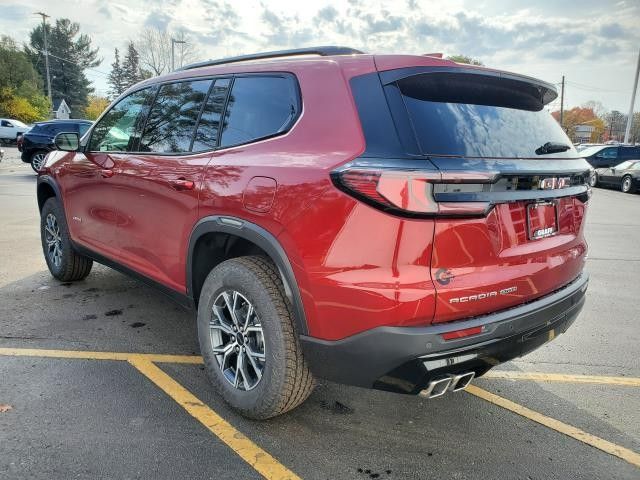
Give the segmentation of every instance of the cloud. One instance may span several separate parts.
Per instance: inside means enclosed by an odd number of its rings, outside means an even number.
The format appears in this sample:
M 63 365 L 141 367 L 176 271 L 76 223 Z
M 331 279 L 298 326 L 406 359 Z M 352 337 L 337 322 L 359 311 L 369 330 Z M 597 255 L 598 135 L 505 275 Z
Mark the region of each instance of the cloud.
M 157 10 L 153 10 L 147 17 L 144 23 L 145 26 L 148 27 L 158 28 L 160 30 L 166 30 L 168 26 L 172 19 L 167 13 L 161 12 Z

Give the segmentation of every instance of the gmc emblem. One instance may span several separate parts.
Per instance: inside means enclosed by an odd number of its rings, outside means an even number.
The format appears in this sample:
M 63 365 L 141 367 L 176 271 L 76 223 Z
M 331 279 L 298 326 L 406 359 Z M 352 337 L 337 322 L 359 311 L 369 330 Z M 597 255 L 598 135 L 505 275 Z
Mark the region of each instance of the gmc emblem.
M 545 190 L 560 189 L 568 187 L 570 184 L 570 177 L 560 177 L 562 178 L 554 177 L 550 177 L 548 178 L 544 178 L 539 181 L 539 189 Z

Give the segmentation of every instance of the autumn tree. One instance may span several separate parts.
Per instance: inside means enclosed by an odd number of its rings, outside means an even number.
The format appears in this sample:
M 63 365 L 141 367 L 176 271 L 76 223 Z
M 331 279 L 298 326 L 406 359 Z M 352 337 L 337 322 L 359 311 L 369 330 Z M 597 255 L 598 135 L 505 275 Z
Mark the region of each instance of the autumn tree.
M 0 116 L 15 118 L 27 123 L 44 119 L 48 117 L 51 106 L 49 100 L 41 93 L 42 79 L 33 67 L 26 54 L 22 52 L 14 40 L 7 36 L 1 36 L 0 41 Z
M 605 128 L 604 120 L 598 117 L 594 112 L 593 108 L 583 107 L 576 107 L 564 111 L 562 126 L 563 128 L 571 139 L 575 139 L 576 127 L 578 125 L 586 125 L 594 127 L 594 129 L 591 135 L 591 142 L 601 141 Z M 560 110 L 552 112 L 552 116 L 560 123 Z
M 107 98 L 95 95 L 90 95 L 88 98 L 88 104 L 85 110 L 85 116 L 87 119 L 94 120 L 98 118 L 103 111 L 107 108 L 110 103 L 109 99 Z

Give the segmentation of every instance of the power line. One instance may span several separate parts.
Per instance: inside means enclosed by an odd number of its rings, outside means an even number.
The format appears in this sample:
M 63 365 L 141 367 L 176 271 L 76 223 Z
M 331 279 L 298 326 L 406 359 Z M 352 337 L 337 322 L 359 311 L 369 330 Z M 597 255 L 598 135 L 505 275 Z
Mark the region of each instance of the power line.
M 49 56 L 65 62 L 73 64 L 87 70 L 91 70 L 99 74 L 106 76 L 110 75 L 109 74 L 100 70 L 98 70 L 92 67 L 86 67 L 81 64 L 82 63 L 65 58 L 54 55 L 50 53 L 49 52 Z M 42 52 L 42 50 L 36 49 L 34 50 L 41 52 Z

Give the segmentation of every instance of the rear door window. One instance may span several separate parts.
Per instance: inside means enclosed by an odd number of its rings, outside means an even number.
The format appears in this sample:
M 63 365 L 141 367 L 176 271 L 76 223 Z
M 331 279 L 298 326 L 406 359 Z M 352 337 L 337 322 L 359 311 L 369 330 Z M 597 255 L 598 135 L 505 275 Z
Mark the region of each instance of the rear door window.
M 190 151 L 192 141 L 200 112 L 212 82 L 212 79 L 195 81 L 181 82 L 162 85 L 149 115 L 140 144 L 140 151 L 160 153 L 178 153 Z
M 480 75 L 456 73 L 428 73 L 406 77 L 389 86 L 399 90 L 422 154 L 437 155 L 477 157 L 519 158 L 578 157 L 571 142 L 550 113 L 544 109 L 544 99 L 540 98 L 540 92 L 533 86 L 524 82 Z M 543 151 L 540 147 L 548 143 L 567 145 L 566 151 L 548 153 L 535 153 Z
M 284 132 L 289 128 L 297 116 L 299 110 L 297 91 L 295 81 L 290 76 L 249 76 L 235 78 L 229 98 L 222 131 L 221 146 L 225 147 L 242 144 L 268 137 Z
M 210 92 L 201 114 L 192 148 L 192 152 L 199 152 L 213 149 L 217 147 L 220 125 L 221 116 L 223 111 L 230 83 L 230 79 L 217 79 Z
M 155 93 L 155 87 L 149 87 L 132 93 L 118 102 L 102 117 L 93 130 L 88 148 L 89 151 L 117 152 L 136 150 L 141 127 Z

